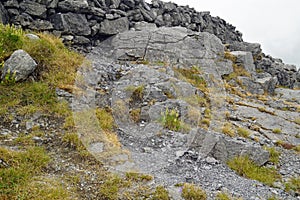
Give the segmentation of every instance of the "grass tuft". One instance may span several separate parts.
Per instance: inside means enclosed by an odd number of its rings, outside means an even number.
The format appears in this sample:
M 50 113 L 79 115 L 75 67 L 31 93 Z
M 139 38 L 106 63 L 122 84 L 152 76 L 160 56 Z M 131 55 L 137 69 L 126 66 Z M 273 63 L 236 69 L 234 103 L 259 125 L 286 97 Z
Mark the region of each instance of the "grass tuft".
M 234 158 L 227 163 L 230 168 L 236 171 L 238 175 L 251 179 L 253 179 L 261 182 L 267 185 L 272 186 L 274 182 L 280 180 L 281 178 L 280 174 L 273 168 L 271 168 L 261 167 L 257 165 L 251 160 L 250 160 L 248 156 L 240 156 Z
M 199 68 L 195 66 L 193 66 L 193 67 L 189 69 L 183 68 L 173 68 L 175 72 L 179 73 L 182 76 L 190 83 L 196 87 L 203 92 L 207 92 L 207 84 L 205 80 L 201 75 L 201 72 Z
M 151 200 L 170 200 L 169 194 L 167 190 L 162 186 L 157 186 L 154 193 L 152 195 Z
M 290 191 L 292 190 L 299 194 L 300 194 L 300 177 L 298 176 L 299 177 L 294 177 L 290 179 L 289 179 L 287 183 L 285 183 L 285 189 L 286 191 Z
M 14 151 L 3 148 L 0 148 L 1 159 L 8 163 L 9 167 L 5 168 L 0 168 L 0 199 L 16 199 L 20 196 L 24 196 L 24 188 L 31 189 L 27 184 L 31 181 L 34 176 L 41 174 L 43 168 L 47 165 L 50 160 L 49 156 L 46 153 L 43 148 L 37 147 L 29 147 L 23 151 Z
M 182 194 L 181 196 L 186 200 L 206 200 L 207 198 L 206 192 L 204 190 L 197 186 L 193 184 L 185 183 L 183 186 L 182 190 Z
M 223 127 L 222 128 L 222 132 L 227 135 L 231 137 L 234 137 L 235 135 L 235 133 L 233 125 L 230 123 L 225 123 Z
M 245 129 L 246 128 L 239 127 L 237 130 L 237 134 L 242 137 L 247 138 L 249 138 L 250 134 L 249 130 Z
M 162 116 L 163 115 L 161 120 L 164 127 L 170 130 L 175 131 L 179 131 L 181 128 L 181 123 L 182 123 L 179 117 L 179 113 L 177 109 L 171 109 L 171 111 L 168 107 L 163 114 L 162 112 Z

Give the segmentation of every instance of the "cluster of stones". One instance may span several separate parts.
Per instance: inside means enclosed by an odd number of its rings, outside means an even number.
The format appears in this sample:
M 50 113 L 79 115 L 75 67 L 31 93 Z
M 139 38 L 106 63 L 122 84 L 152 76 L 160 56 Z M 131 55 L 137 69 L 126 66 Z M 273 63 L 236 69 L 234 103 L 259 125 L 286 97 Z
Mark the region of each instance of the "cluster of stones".
M 92 44 L 95 40 L 107 37 L 127 30 L 137 22 L 144 21 L 151 23 L 155 23 L 158 27 L 163 26 L 182 26 L 195 31 L 202 31 L 209 32 L 216 35 L 221 39 L 223 43 L 227 43 L 231 41 L 242 41 L 241 33 L 235 30 L 235 27 L 227 23 L 218 17 L 212 17 L 209 12 L 198 12 L 187 6 L 179 6 L 173 3 L 167 3 L 157 0 L 153 0 L 151 5 L 142 0 L 30 0 L 26 1 L 14 0 L 5 0 L 0 3 L 0 19 L 5 23 L 9 22 L 16 25 L 20 25 L 22 28 L 41 31 L 49 31 L 61 36 L 66 40 L 69 40 L 76 44 Z
M 257 75 L 259 81 L 255 83 L 252 81 L 244 80 L 245 83 L 252 87 L 251 91 L 255 93 L 261 93 L 261 82 L 273 85 L 281 85 L 290 88 L 300 88 L 300 73 L 295 66 L 284 64 L 281 60 L 270 57 L 263 54 L 259 44 L 244 42 L 241 34 L 235 27 L 218 17 L 212 17 L 209 12 L 198 12 L 194 9 L 187 6 L 180 6 L 170 2 L 166 3 L 159 0 L 152 0 L 151 4 L 147 3 L 143 0 L 4 0 L 0 2 L 0 22 L 13 24 L 21 27 L 25 29 L 50 32 L 62 38 L 66 43 L 84 50 L 88 50 L 87 46 L 97 45 L 106 38 L 128 30 L 135 27 L 136 23 L 143 21 L 154 24 L 158 27 L 164 26 L 168 27 L 181 26 L 196 32 L 208 32 L 218 37 L 227 46 L 230 51 L 239 51 L 241 56 L 245 55 L 245 52 L 250 52 L 254 60 L 254 71 L 266 72 Z M 265 88 L 265 90 L 272 92 L 272 89 Z

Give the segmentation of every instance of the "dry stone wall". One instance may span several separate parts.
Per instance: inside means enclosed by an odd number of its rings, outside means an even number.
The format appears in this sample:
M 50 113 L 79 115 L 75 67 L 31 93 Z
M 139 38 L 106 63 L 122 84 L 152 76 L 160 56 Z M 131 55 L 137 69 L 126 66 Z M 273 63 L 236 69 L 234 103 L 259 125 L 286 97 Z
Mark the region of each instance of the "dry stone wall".
M 97 41 L 127 30 L 135 25 L 136 22 L 145 21 L 151 23 L 155 23 L 158 27 L 163 26 L 182 26 L 195 31 L 208 32 L 213 34 L 220 38 L 223 43 L 231 43 L 234 41 L 242 41 L 242 34 L 235 29 L 235 27 L 218 17 L 212 17 L 209 12 L 199 12 L 187 6 L 179 6 L 173 3 L 167 3 L 157 0 L 153 0 L 150 5 L 143 0 L 5 0 L 0 2 L 0 20 L 4 23 L 11 23 L 20 26 L 25 29 L 51 32 L 74 44 L 85 45 L 95 44 Z
M 89 51 L 88 47 L 97 45 L 102 41 L 114 35 L 134 28 L 137 23 L 143 21 L 154 24 L 158 27 L 164 26 L 168 27 L 181 26 L 196 32 L 207 32 L 216 35 L 230 51 L 237 51 L 250 52 L 253 56 L 256 71 L 262 71 L 267 73 L 259 74 L 258 78 L 264 80 L 270 77 L 276 77 L 280 85 L 291 88 L 300 88 L 300 73 L 295 66 L 285 64 L 279 59 L 275 59 L 269 56 L 263 54 L 260 44 L 244 42 L 242 38 L 242 34 L 232 25 L 220 18 L 211 16 L 209 12 L 199 12 L 194 9 L 187 6 L 180 6 L 170 2 L 166 3 L 159 0 L 152 0 L 151 5 L 142 0 L 2 0 L 0 3 L 0 22 L 13 24 L 27 30 L 46 31 L 62 38 L 66 44 L 70 44 L 74 47 L 80 47 L 82 50 Z

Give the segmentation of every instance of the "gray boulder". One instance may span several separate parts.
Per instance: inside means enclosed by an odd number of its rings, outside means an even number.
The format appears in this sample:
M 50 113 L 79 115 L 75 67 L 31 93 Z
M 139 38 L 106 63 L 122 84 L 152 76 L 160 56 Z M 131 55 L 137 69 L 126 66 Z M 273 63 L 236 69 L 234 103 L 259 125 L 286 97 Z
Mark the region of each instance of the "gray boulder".
M 265 91 L 269 94 L 273 94 L 275 90 L 277 83 L 278 85 L 278 81 L 277 77 L 272 77 L 270 74 L 266 73 L 262 73 L 266 75 L 264 76 L 262 76 L 256 79 L 255 82 L 256 83 L 260 84 L 261 86 L 264 90 Z
M 295 90 L 284 88 L 277 88 L 275 91 L 276 95 L 281 99 L 283 99 L 293 102 L 298 102 L 296 103 L 300 104 L 300 90 Z
M 257 56 L 261 54 L 262 52 L 261 45 L 257 43 L 253 43 L 243 42 L 234 41 L 229 44 L 229 49 L 232 51 L 243 51 L 250 52 L 254 55 L 252 56 Z
M 153 62 L 162 61 L 162 62 L 173 63 L 177 65 L 188 66 L 198 65 L 202 71 L 208 73 L 216 75 L 216 77 L 232 72 L 232 68 L 231 64 L 225 61 L 222 61 L 222 56 L 224 53 L 224 47 L 220 40 L 214 35 L 207 33 L 194 32 L 182 27 L 176 27 L 170 28 L 166 27 L 148 29 L 145 25 L 139 27 L 139 31 L 130 30 L 117 35 L 104 43 L 102 44 L 112 49 L 113 57 L 120 60 L 135 60 L 142 59 Z
M 223 162 L 226 162 L 231 159 L 238 156 L 247 156 L 259 165 L 265 164 L 269 159 L 269 153 L 265 150 L 263 150 L 259 145 L 251 144 L 244 142 L 215 133 L 206 131 L 202 129 L 199 129 L 194 138 L 190 147 L 199 151 L 199 153 L 205 156 L 210 156 L 214 158 Z
M 58 4 L 59 0 L 50 0 L 52 1 L 48 1 L 48 3 L 47 8 L 52 9 L 56 8 Z
M 76 12 L 86 10 L 89 6 L 88 2 L 86 1 L 88 0 L 65 0 L 58 3 L 58 9 L 62 10 L 63 11 Z
M 282 63 L 282 61 L 278 59 L 275 59 L 269 56 L 267 56 L 263 58 L 257 63 L 256 68 L 265 72 L 267 72 L 273 76 L 276 76 L 278 80 L 278 84 L 286 87 L 291 88 L 297 87 L 297 74 L 299 77 L 299 72 L 296 71 L 296 67 L 293 65 L 289 65 Z
M 112 20 L 107 20 L 107 19 L 102 22 L 101 22 L 99 34 L 104 35 L 114 35 L 128 30 L 129 28 L 129 22 L 127 17 L 123 17 L 118 19 Z
M 53 28 L 53 26 L 51 22 L 46 20 L 36 19 L 38 20 L 34 20 L 29 26 L 30 29 L 39 31 L 52 30 Z
M 88 22 L 85 16 L 86 15 L 81 14 L 69 13 L 64 14 L 58 13 L 60 14 L 55 14 L 51 19 L 51 21 L 53 25 L 56 30 L 63 31 L 64 33 L 68 33 L 78 35 L 86 36 L 91 34 L 91 29 L 88 24 Z
M 31 73 L 36 69 L 37 65 L 37 64 L 28 53 L 23 50 L 16 50 L 5 63 L 3 68 L 2 70 L 2 74 L 1 79 L 3 80 L 7 74 L 8 73 L 12 74 L 11 75 L 15 74 L 15 81 L 19 81 L 26 80 Z
M 251 74 L 255 72 L 255 67 L 253 59 L 251 52 L 239 51 L 232 51 L 234 52 L 230 52 L 235 56 L 236 56 L 237 60 L 236 59 L 236 64 L 238 64 L 240 66 L 244 67 L 244 68 L 247 72 L 251 73 Z
M 46 14 L 47 10 L 46 6 L 35 2 L 33 1 L 23 1 L 20 5 L 21 10 L 22 10 L 26 13 L 33 16 L 41 18 L 46 18 Z

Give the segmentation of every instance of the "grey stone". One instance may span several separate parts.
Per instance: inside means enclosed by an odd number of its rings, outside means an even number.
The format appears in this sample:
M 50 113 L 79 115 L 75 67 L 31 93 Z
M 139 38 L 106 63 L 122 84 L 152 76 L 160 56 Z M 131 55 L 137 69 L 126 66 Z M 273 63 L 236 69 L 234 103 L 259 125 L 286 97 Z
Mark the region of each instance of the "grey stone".
M 152 23 L 142 22 L 137 22 L 134 27 L 136 31 L 140 31 L 145 30 L 155 29 L 157 28 L 156 24 Z
M 46 6 L 35 2 L 33 1 L 22 1 L 24 2 L 20 3 L 20 8 L 26 12 L 27 14 L 41 18 L 46 18 L 46 14 L 47 10 Z
M 76 44 L 82 45 L 86 45 L 90 44 L 90 40 L 87 38 L 83 36 L 75 36 L 73 41 L 75 45 Z
M 104 148 L 104 143 L 100 142 L 96 142 L 91 144 L 90 144 L 88 148 L 89 152 L 92 152 L 90 153 L 95 154 L 103 152 Z
M 26 37 L 32 40 L 40 40 L 40 39 L 37 35 L 29 33 L 25 35 Z
M 251 55 L 257 56 L 261 54 L 262 52 L 261 45 L 257 43 L 253 43 L 243 42 L 234 41 L 229 44 L 229 49 L 232 51 L 241 51 L 250 52 L 253 54 Z
M 122 59 L 130 54 L 131 57 L 141 58 L 142 57 L 147 60 L 152 62 L 163 61 L 173 63 L 181 64 L 184 66 L 189 66 L 196 65 L 201 67 L 204 72 L 216 74 L 220 76 L 224 73 L 228 73 L 232 72 L 232 67 L 228 63 L 220 62 L 216 62 L 213 60 L 218 60 L 224 52 L 224 47 L 219 39 L 208 33 L 200 33 L 192 32 L 185 28 L 179 27 L 169 28 L 163 27 L 161 28 L 137 31 L 130 31 L 122 33 L 110 40 L 111 44 L 108 46 L 114 47 L 115 56 Z
M 57 7 L 59 0 L 52 0 L 48 2 L 47 8 L 52 9 L 58 8 Z
M 70 33 L 72 34 L 86 36 L 91 34 L 91 30 L 88 24 L 88 22 L 85 16 L 86 15 L 81 14 L 67 13 L 65 14 L 58 14 L 54 15 L 51 19 L 51 21 L 55 29 L 58 30 L 64 31 L 66 33 Z
M 2 74 L 1 79 L 3 80 L 7 74 L 9 72 L 12 76 L 15 72 L 15 81 L 21 81 L 27 79 L 28 76 L 36 69 L 37 65 L 37 63 L 32 59 L 28 53 L 23 50 L 16 50 L 10 57 L 6 62 L 5 60 L 4 66 L 2 70 Z
M 34 20 L 29 26 L 30 29 L 32 30 L 43 31 L 48 30 L 52 30 L 54 28 L 51 22 L 46 20 L 36 19 L 38 20 Z
M 22 13 L 21 15 L 18 15 L 12 18 L 13 23 L 26 27 L 30 26 L 33 21 L 34 21 L 32 17 L 26 13 Z
M 16 0 L 9 0 L 5 2 L 4 1 L 4 6 L 10 8 L 19 8 L 19 2 Z
M 125 0 L 122 2 L 130 8 L 134 8 L 135 4 L 135 1 L 133 0 Z
M 252 55 L 250 52 L 238 51 L 234 51 L 230 53 L 237 57 L 236 64 L 239 64 L 237 65 L 242 66 L 247 72 L 251 73 L 251 74 L 255 72 L 255 67 Z
M 101 23 L 100 27 L 99 34 L 106 35 L 114 35 L 125 31 L 129 29 L 129 22 L 127 17 L 123 17 L 118 19 L 112 20 L 107 20 L 107 19 L 102 22 Z
M 6 9 L 4 7 L 0 1 L 0 23 L 6 24 L 8 21 L 8 17 Z
M 86 1 L 88 0 L 66 0 L 58 2 L 58 9 L 63 10 L 61 11 L 73 12 L 77 12 L 87 10 L 87 9 L 89 6 L 88 2 Z
M 118 8 L 121 2 L 121 0 L 106 0 L 106 5 L 111 8 L 113 9 Z
M 293 102 L 298 102 L 296 103 L 300 104 L 300 90 L 296 90 L 284 88 L 276 88 L 275 91 L 276 96 L 280 98 L 281 99 L 287 100 Z
M 256 79 L 255 82 L 260 84 L 264 90 L 265 91 L 269 94 L 273 94 L 278 83 L 278 81 L 277 77 L 267 76 L 267 77 Z
M 191 148 L 196 149 L 202 154 L 207 156 L 211 156 L 214 158 L 223 162 L 226 162 L 231 159 L 237 156 L 247 155 L 254 161 L 259 165 L 264 165 L 269 159 L 269 153 L 261 148 L 261 147 L 256 145 L 243 142 L 225 136 L 199 129 L 197 134 L 193 141 L 192 140 Z

